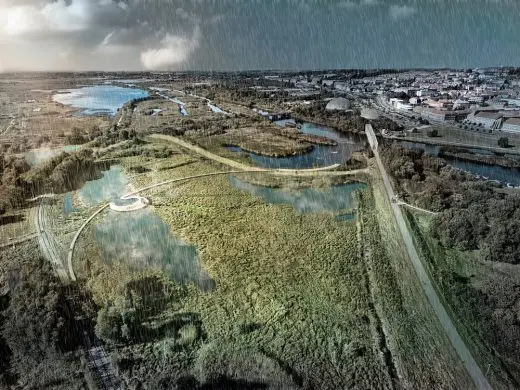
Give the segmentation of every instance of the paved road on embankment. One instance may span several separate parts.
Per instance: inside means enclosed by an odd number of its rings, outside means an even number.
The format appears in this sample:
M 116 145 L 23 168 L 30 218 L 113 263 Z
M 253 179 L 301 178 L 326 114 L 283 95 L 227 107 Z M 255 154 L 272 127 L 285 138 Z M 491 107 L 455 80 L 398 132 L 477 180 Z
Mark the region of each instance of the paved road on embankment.
M 43 204 L 44 200 L 42 199 L 39 203 L 35 218 L 35 222 L 38 234 L 39 243 L 41 251 L 46 260 L 50 262 L 54 270 L 62 283 L 66 283 L 69 281 L 69 277 L 62 260 L 60 252 L 60 247 L 51 229 L 49 229 L 47 215 L 45 208 Z
M 491 386 L 478 365 L 464 341 L 461 337 L 443 305 L 438 296 L 429 276 L 424 267 L 418 254 L 407 226 L 401 210 L 398 203 L 390 202 L 394 214 L 406 248 L 407 252 L 425 293 L 437 317 L 445 331 L 452 345 L 456 351 L 478 389 L 488 390 Z M 394 198 L 394 193 L 388 176 L 380 158 L 378 150 L 378 142 L 371 125 L 367 124 L 365 130 L 366 134 L 373 151 L 379 169 L 390 201 Z
M 344 171 L 335 171 L 334 169 L 338 168 L 340 164 L 336 164 L 324 167 L 305 169 L 271 169 L 255 167 L 252 167 L 237 161 L 217 155 L 202 148 L 180 139 L 176 137 L 159 134 L 154 134 L 149 136 L 149 137 L 163 140 L 171 142 L 183 148 L 191 151 L 216 162 L 223 164 L 235 169 L 239 169 L 245 171 L 268 172 L 268 173 L 279 176 L 336 176 L 355 175 L 363 173 L 368 173 L 368 169 L 363 169 Z

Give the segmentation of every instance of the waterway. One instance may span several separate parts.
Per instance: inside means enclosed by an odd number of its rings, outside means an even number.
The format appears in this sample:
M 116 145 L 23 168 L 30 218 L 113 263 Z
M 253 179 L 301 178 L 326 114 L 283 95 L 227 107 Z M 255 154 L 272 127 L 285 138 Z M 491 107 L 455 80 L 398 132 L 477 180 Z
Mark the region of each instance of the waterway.
M 285 204 L 290 205 L 300 213 L 308 213 L 325 212 L 334 213 L 340 211 L 349 211 L 342 215 L 349 215 L 350 221 L 354 215 L 350 212 L 355 208 L 355 203 L 353 195 L 355 191 L 367 188 L 366 184 L 358 182 L 331 186 L 318 189 L 314 188 L 293 189 L 275 188 L 268 187 L 252 184 L 241 180 L 231 175 L 230 180 L 233 187 L 256 196 L 262 197 L 265 202 L 271 204 Z M 337 220 L 349 220 L 346 216 Z
M 489 165 L 457 159 L 452 157 L 442 156 L 446 163 L 454 167 L 470 173 L 478 177 L 485 178 L 485 179 L 497 181 L 503 184 L 518 187 L 520 186 L 520 171 L 515 169 L 502 167 L 497 165 Z M 442 146 L 415 142 L 403 141 L 398 141 L 399 145 L 411 149 L 418 149 L 422 150 L 427 154 L 433 156 L 438 157 Z M 467 149 L 476 154 L 488 155 L 493 154 L 490 150 L 474 149 Z
M 207 106 L 215 113 L 227 115 L 231 115 L 230 113 L 223 110 L 217 106 L 214 105 L 209 102 L 207 102 Z
M 100 250 L 103 260 L 109 264 L 123 262 L 134 270 L 154 269 L 163 271 L 178 283 L 188 283 L 192 282 L 202 290 L 209 291 L 215 288 L 215 283 L 200 264 L 197 247 L 187 244 L 170 232 L 167 224 L 150 209 L 144 209 L 133 212 L 121 213 L 109 210 L 104 216 L 102 220 L 94 226 L 94 235 L 96 244 Z M 86 206 L 92 208 L 108 201 L 113 201 L 121 205 L 135 202 L 135 199 L 120 199 L 127 191 L 128 181 L 120 165 L 113 165 L 109 170 L 105 171 L 100 179 L 89 181 L 77 192 L 80 200 L 80 205 L 74 205 L 71 193 L 66 194 L 63 207 L 63 213 L 77 212 Z
M 238 147 L 228 147 L 228 150 L 249 156 L 252 162 L 256 166 L 265 168 L 286 169 L 300 169 L 327 166 L 335 164 L 341 164 L 349 160 L 354 152 L 364 150 L 367 144 L 366 138 L 355 134 L 346 135 L 335 131 L 329 128 L 309 123 L 302 123 L 299 131 L 304 134 L 309 134 L 328 138 L 337 142 L 336 146 L 314 145 L 311 152 L 295 156 L 285 157 L 268 157 L 245 151 Z M 286 120 L 274 122 L 280 126 L 285 126 Z
M 53 101 L 76 108 L 81 109 L 81 115 L 115 115 L 118 109 L 122 107 L 125 103 L 134 99 L 147 97 L 149 92 L 134 88 L 126 88 L 118 86 L 105 85 L 92 86 L 66 90 L 53 96 Z
M 123 262 L 132 269 L 137 270 L 151 269 L 160 270 L 166 273 L 174 280 L 179 283 L 184 284 L 192 282 L 202 290 L 209 291 L 215 289 L 215 283 L 200 264 L 198 253 L 196 247 L 188 244 L 170 234 L 169 227 L 149 209 L 144 209 L 129 213 L 123 213 L 109 212 L 102 221 L 95 226 L 95 239 L 101 250 L 102 256 L 107 263 L 112 264 Z

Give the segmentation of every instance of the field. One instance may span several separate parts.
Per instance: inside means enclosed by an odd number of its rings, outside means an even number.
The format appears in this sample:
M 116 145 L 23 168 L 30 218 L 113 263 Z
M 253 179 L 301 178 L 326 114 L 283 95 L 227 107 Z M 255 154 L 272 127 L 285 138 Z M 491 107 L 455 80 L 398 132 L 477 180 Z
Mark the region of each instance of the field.
M 336 222 L 330 214 L 298 214 L 291 206 L 271 205 L 233 188 L 225 175 L 156 188 L 144 194 L 152 199 L 155 211 L 170 227 L 172 231 L 186 242 L 197 246 L 202 263 L 216 283 L 216 290 L 205 293 L 191 286 L 181 312 L 199 315 L 207 338 L 200 348 L 192 371 L 201 383 L 216 375 L 223 375 L 234 380 L 252 380 L 283 387 L 288 385 L 332 389 L 341 387 L 374 388 L 391 388 L 393 380 L 381 356 L 377 320 L 373 312 L 364 262 L 360 261 L 357 228 L 355 222 Z M 109 271 L 104 265 L 90 264 L 90 285 L 100 305 L 117 299 L 117 291 L 124 291 L 124 284 L 137 277 L 151 276 L 153 272 L 130 275 L 123 264 Z M 210 172 L 217 170 L 203 161 L 167 170 L 158 170 L 133 177 L 130 182 L 136 188 L 167 179 Z M 125 167 L 143 163 L 139 156 L 123 160 Z M 172 156 L 172 165 L 185 156 Z M 96 257 L 91 246 L 90 261 Z M 82 248 L 90 247 L 83 239 Z M 251 365 L 256 374 L 250 374 Z
M 189 313 L 191 320 L 176 327 L 175 336 L 146 339 L 118 348 L 113 357 L 123 366 L 124 377 L 130 378 L 138 372 L 147 372 L 142 383 L 152 383 L 154 376 L 164 378 L 164 371 L 173 365 L 178 366 L 177 380 L 187 376 L 202 384 L 222 377 L 235 383 L 266 384 L 278 388 L 413 388 L 472 388 L 471 382 L 430 309 L 402 248 L 378 176 L 373 174 L 370 190 L 365 190 L 359 198 L 357 222 L 336 222 L 329 213 L 299 214 L 290 206 L 264 204 L 263 200 L 233 188 L 227 176 L 216 176 L 172 184 L 146 191 L 143 195 L 152 198 L 154 212 L 166 222 L 175 236 L 198 248 L 200 261 L 217 286 L 212 292 L 203 292 L 192 285 L 188 287 L 180 305 L 168 304 L 159 314 L 147 319 L 148 323 L 164 323 Z M 103 263 L 93 241 L 96 224 L 88 228 L 79 244 L 75 267 L 81 278 L 86 278 L 96 301 L 101 307 L 117 307 L 132 281 L 153 277 L 164 278 L 157 270 L 131 271 L 124 262 L 111 267 Z M 195 157 L 180 153 L 166 158 L 136 157 L 121 158 L 133 188 L 139 188 L 166 180 L 217 171 L 221 169 Z M 250 173 L 241 177 L 259 184 L 297 188 L 303 183 L 285 183 Z M 168 359 L 156 368 L 156 350 L 170 342 Z M 137 174 L 130 173 L 135 166 L 145 166 L 149 171 Z M 306 182 L 319 186 L 327 185 L 322 178 Z M 184 347 L 186 334 L 192 334 L 188 347 Z M 148 357 L 138 360 L 140 354 Z

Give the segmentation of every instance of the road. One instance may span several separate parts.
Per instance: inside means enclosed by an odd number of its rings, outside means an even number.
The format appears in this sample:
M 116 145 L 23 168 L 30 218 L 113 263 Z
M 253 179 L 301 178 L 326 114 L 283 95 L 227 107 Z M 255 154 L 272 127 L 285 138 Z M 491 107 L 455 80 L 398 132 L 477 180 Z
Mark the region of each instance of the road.
M 432 215 L 438 215 L 438 213 L 436 212 L 421 208 L 407 203 L 402 201 L 397 201 L 396 203 L 401 206 L 404 206 L 418 211 L 426 213 Z
M 75 281 L 74 273 L 70 279 L 61 259 L 59 246 L 52 232 L 47 225 L 47 217 L 45 208 L 43 205 L 44 199 L 42 199 L 39 204 L 35 219 L 36 227 L 37 225 L 40 248 L 43 255 L 52 265 L 62 284 L 69 285 L 70 280 Z M 100 389 L 108 389 L 115 390 L 121 388 L 108 357 L 108 353 L 96 338 L 93 346 L 91 341 L 87 342 L 83 340 L 85 348 L 85 353 L 89 369 L 96 383 Z M 66 299 L 76 304 L 80 298 L 66 295 Z M 83 326 L 79 324 L 76 326 Z
M 438 319 L 445 331 L 452 345 L 456 351 L 478 389 L 491 389 L 490 385 L 456 328 L 439 298 L 430 278 L 423 265 L 418 254 L 407 226 L 401 210 L 397 203 L 390 202 L 394 214 L 406 248 L 407 252 L 424 291 Z M 395 196 L 390 181 L 379 155 L 377 140 L 371 125 L 367 124 L 365 130 L 368 138 L 373 150 L 377 165 L 381 173 L 388 197 L 391 201 Z
M 32 239 L 40 237 L 38 233 L 30 233 L 32 234 L 28 234 L 11 239 L 8 239 L 8 241 L 3 243 L 0 243 L 0 248 L 3 248 L 16 245 Z
M 61 282 L 65 284 L 69 282 L 69 277 L 61 258 L 59 245 L 52 231 L 48 226 L 47 216 L 43 200 L 41 200 L 38 206 L 37 212 L 35 216 L 35 224 L 37 229 L 40 248 L 43 255 L 51 264 L 54 270 L 58 276 Z

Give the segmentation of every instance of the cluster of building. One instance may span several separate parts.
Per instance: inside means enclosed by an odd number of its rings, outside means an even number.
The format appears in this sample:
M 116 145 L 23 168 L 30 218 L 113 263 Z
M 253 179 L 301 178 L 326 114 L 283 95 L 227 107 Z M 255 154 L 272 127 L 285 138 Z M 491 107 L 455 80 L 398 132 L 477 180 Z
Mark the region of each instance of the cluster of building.
M 508 70 L 501 69 L 471 70 L 461 71 L 407 72 L 405 77 L 394 77 L 398 85 L 387 91 L 380 92 L 382 104 L 388 108 L 418 116 L 431 122 L 457 121 L 493 131 L 520 132 L 520 80 L 510 77 Z
M 312 100 L 313 96 L 325 92 L 331 92 L 337 97 L 329 104 L 329 109 L 350 110 L 347 100 L 338 100 L 338 96 L 352 100 L 376 101 L 376 107 L 383 111 L 396 111 L 405 116 L 418 118 L 430 122 L 454 121 L 491 130 L 520 133 L 520 75 L 514 76 L 510 74 L 509 69 L 499 68 L 452 70 L 420 70 L 379 74 L 382 72 L 366 72 L 366 77 L 361 77 L 354 71 L 340 71 L 336 73 L 310 74 L 300 74 L 289 77 L 284 74 L 263 75 L 264 83 L 271 86 L 255 86 L 251 88 L 274 93 L 282 90 L 289 96 L 297 98 L 307 97 Z

